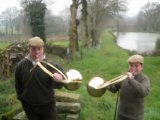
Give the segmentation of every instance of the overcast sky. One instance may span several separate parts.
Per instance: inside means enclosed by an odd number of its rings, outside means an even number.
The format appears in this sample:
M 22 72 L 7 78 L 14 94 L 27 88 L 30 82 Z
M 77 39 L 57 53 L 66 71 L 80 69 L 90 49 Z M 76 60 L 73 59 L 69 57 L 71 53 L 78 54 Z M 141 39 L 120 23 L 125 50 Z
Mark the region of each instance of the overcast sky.
M 47 5 L 48 5 L 47 8 L 53 11 L 54 14 L 58 14 L 63 10 L 66 8 L 68 8 L 70 5 L 72 0 L 45 0 L 48 1 L 56 1 L 54 2 L 48 2 Z M 0 10 L 0 14 L 4 11 L 9 7 L 17 7 L 18 9 L 22 9 L 20 5 L 20 1 L 19 3 L 20 0 L 0 0 L 0 7 L 1 5 Z
M 127 0 L 128 2 L 128 6 L 129 10 L 126 14 L 128 15 L 126 16 L 135 16 L 140 10 L 142 6 L 143 6 L 148 2 L 160 2 L 160 0 Z
M 129 11 L 127 13 L 128 16 L 134 16 L 138 13 L 140 9 L 145 3 L 150 2 L 160 2 L 160 0 L 126 0 L 128 1 L 128 5 Z M 57 15 L 58 14 L 65 8 L 70 6 L 72 0 L 53 0 L 57 2 L 53 3 L 49 3 L 50 6 L 47 6 L 49 7 L 47 8 L 51 10 L 52 8 L 53 13 Z M 19 1 L 21 0 L 0 0 L 0 6 L 1 4 L 0 11 L 0 15 L 1 13 L 1 12 L 5 11 L 8 7 L 18 7 L 16 8 L 21 9 L 21 7 Z
M 20 8 L 19 1 L 17 0 L 0 0 L 0 15 L 1 13 L 1 12 L 5 11 L 8 7 L 16 7 Z

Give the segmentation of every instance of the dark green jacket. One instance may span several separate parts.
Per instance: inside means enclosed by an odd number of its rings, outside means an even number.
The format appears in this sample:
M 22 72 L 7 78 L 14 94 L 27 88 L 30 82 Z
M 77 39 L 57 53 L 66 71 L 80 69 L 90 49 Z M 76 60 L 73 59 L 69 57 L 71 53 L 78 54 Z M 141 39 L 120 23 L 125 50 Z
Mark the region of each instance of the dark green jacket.
M 119 103 L 118 114 L 127 118 L 130 120 L 134 119 L 135 120 L 143 120 L 144 110 L 144 97 L 146 97 L 149 93 L 150 87 L 150 83 L 149 79 L 146 75 L 142 74 L 135 76 L 133 79 L 129 80 L 125 80 L 121 83 L 114 85 L 110 86 L 109 90 L 112 92 L 115 92 L 119 90 L 120 88 L 120 99 Z
M 60 83 L 58 83 L 54 82 L 52 78 L 41 70 L 38 66 L 33 69 L 32 72 L 30 71 L 33 67 L 33 65 L 31 61 L 25 58 L 19 62 L 16 68 L 15 75 L 15 85 L 17 96 L 20 101 L 23 101 L 28 103 L 32 105 L 41 105 L 46 104 L 53 101 L 54 99 L 54 93 L 53 88 L 61 88 L 63 85 Z M 44 67 L 46 67 L 53 72 L 57 72 L 56 71 L 47 66 Z

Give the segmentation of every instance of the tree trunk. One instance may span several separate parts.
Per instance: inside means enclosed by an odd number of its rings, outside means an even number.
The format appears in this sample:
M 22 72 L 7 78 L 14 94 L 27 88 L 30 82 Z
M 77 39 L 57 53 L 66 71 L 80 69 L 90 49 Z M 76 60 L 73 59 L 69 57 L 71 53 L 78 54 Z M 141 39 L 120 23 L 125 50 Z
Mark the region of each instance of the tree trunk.
M 10 23 L 11 35 L 13 38 L 13 24 L 11 19 L 10 18 Z
M 5 37 L 7 41 L 8 35 L 8 20 L 6 18 L 6 21 L 5 32 L 6 30 Z
M 89 39 L 88 28 L 87 19 L 88 15 L 87 8 L 87 1 L 86 0 L 82 0 L 82 17 L 83 27 L 84 35 L 83 46 L 88 47 L 89 45 Z
M 92 47 L 95 47 L 97 44 L 97 31 L 96 30 L 98 27 L 96 23 L 96 19 L 95 21 L 96 17 L 96 12 L 95 14 L 94 12 L 93 17 L 91 17 L 91 32 L 90 30 L 91 38 L 91 43 Z
M 72 0 L 73 3 L 72 4 L 70 7 L 71 14 L 70 23 L 69 35 L 70 45 L 69 46 L 71 54 L 71 59 L 74 60 L 75 60 L 75 53 L 77 49 L 76 47 L 78 46 L 78 40 L 77 25 L 77 18 L 76 20 L 77 15 L 77 11 L 78 5 L 76 0 Z

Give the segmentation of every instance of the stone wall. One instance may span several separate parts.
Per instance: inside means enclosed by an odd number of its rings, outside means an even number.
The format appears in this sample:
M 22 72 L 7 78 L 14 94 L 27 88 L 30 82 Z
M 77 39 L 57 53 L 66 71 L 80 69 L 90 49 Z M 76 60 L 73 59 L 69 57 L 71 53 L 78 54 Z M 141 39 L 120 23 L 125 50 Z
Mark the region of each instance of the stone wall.
M 55 93 L 56 102 L 56 106 L 58 114 L 58 116 L 63 115 L 61 114 L 65 115 L 65 116 L 64 120 L 79 120 L 80 113 L 81 109 L 81 101 L 80 94 L 71 93 L 67 92 L 63 92 L 56 90 Z M 21 112 L 15 115 L 12 119 L 13 120 L 27 120 L 27 118 L 24 112 L 24 111 Z

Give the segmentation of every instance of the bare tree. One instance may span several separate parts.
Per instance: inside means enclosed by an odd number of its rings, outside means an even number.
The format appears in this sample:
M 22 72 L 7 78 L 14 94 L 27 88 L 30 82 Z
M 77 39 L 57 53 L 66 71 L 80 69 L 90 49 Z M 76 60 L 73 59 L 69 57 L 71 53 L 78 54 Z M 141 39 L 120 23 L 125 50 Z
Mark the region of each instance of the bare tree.
M 82 29 L 83 43 L 82 42 L 83 46 L 88 47 L 89 43 L 89 34 L 87 20 L 88 22 L 88 5 L 87 0 L 82 0 L 82 19 L 81 17 L 82 23 Z
M 69 20 L 68 18 L 65 18 L 61 16 L 54 15 L 50 12 L 52 11 L 47 10 L 46 12 L 45 19 L 46 34 L 46 35 L 50 35 L 53 34 L 51 35 L 56 34 L 68 34 Z
M 79 0 L 72 0 L 72 3 L 70 7 L 71 14 L 70 21 L 69 36 L 70 43 L 69 48 L 70 48 L 71 56 L 72 60 L 75 60 L 75 53 L 78 49 L 78 35 L 77 28 L 78 24 L 77 15 L 77 11 L 79 4 Z
M 24 39 L 29 39 L 29 38 L 31 34 L 31 29 L 29 25 L 28 24 L 28 19 L 25 15 L 24 11 L 23 10 L 19 12 L 21 13 L 15 18 L 13 22 L 14 22 L 15 28 L 15 29 L 17 32 L 17 37 L 19 40 L 23 40 L 21 39 L 22 37 L 24 41 Z
M 160 4 L 158 3 L 148 3 L 144 5 L 144 8 L 143 6 L 138 16 L 139 20 L 138 18 L 137 24 L 140 25 L 141 22 L 143 24 L 141 25 L 144 31 L 151 32 L 153 32 L 160 31 L 159 25 L 160 23 L 159 18 L 160 20 L 160 13 L 159 15 L 160 8 Z
M 14 33 L 14 28 L 15 24 L 14 26 L 14 20 L 19 14 L 19 12 L 17 8 L 15 7 L 10 7 L 12 8 L 8 8 L 3 12 L 2 13 L 1 18 L 2 16 L 5 26 L 6 30 L 5 34 L 6 32 L 6 37 L 9 38 L 7 36 L 10 34 L 12 37 Z M 11 32 L 8 31 L 9 29 L 10 31 Z
M 91 21 L 87 24 L 89 24 L 90 35 L 91 41 L 91 45 L 93 46 L 97 46 L 98 43 L 99 45 L 99 38 L 102 32 L 105 28 L 105 22 L 106 24 L 109 19 L 114 18 L 114 16 L 117 16 L 119 12 L 127 10 L 126 9 L 126 1 L 122 0 L 88 0 L 89 6 L 88 4 L 89 21 Z

